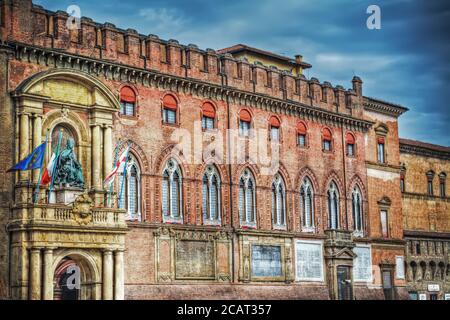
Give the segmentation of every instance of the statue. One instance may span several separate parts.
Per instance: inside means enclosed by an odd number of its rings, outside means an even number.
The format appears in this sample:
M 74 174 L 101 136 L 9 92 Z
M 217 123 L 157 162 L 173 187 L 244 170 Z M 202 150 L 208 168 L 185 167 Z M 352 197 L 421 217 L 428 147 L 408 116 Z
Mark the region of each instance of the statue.
M 56 172 L 55 181 L 55 185 L 62 185 L 71 187 L 84 188 L 84 178 L 82 172 L 82 167 L 76 158 L 73 150 L 75 144 L 74 140 L 71 138 L 67 140 L 66 147 L 60 154 L 58 161 L 58 166 Z

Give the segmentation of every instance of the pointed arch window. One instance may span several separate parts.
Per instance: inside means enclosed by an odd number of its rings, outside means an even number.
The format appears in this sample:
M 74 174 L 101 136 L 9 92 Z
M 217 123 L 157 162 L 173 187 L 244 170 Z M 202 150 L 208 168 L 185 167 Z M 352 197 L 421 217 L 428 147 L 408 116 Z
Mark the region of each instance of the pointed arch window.
M 273 180 L 272 189 L 272 210 L 273 228 L 280 230 L 286 230 L 286 203 L 285 186 L 282 177 L 278 173 Z
M 182 200 L 182 176 L 181 171 L 178 164 L 174 159 L 170 159 L 167 163 L 165 168 L 163 172 L 162 189 L 162 208 L 163 218 L 164 222 L 182 223 L 183 220 L 182 215 L 182 209 L 183 205 Z
M 352 192 L 352 208 L 354 227 L 354 235 L 360 237 L 364 236 L 363 217 L 363 212 L 361 192 L 358 186 L 355 186 L 355 187 Z
M 302 228 L 302 232 L 315 232 L 314 221 L 314 197 L 312 185 L 310 179 L 306 177 L 303 182 L 301 188 L 300 192 L 301 198 L 301 206 Z
M 123 194 L 119 202 L 119 208 L 127 210 L 127 220 L 141 220 L 141 174 L 139 165 L 135 157 L 130 153 L 127 167 L 125 180 L 123 182 Z
M 215 167 L 211 165 L 206 168 L 205 173 L 203 177 L 202 184 L 202 204 L 203 220 L 205 225 L 221 225 L 221 196 L 220 198 L 221 190 L 221 183 L 219 175 Z
M 255 205 L 256 199 L 256 186 L 254 178 L 251 172 L 247 168 L 243 173 L 240 179 L 239 186 L 239 211 L 241 223 L 242 227 L 256 228 L 256 209 Z
M 330 229 L 334 230 L 339 228 L 339 215 L 340 217 L 339 208 L 339 194 L 335 183 L 331 182 L 327 193 L 328 205 L 329 225 L 329 229 Z

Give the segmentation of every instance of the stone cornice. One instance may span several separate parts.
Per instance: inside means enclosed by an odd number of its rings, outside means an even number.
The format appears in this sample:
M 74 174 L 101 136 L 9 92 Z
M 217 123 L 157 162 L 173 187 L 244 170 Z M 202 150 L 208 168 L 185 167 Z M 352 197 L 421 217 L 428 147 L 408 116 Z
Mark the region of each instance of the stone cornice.
M 75 69 L 97 76 L 101 75 L 110 80 L 128 82 L 149 87 L 162 88 L 166 90 L 176 91 L 200 96 L 211 99 L 221 100 L 262 109 L 272 112 L 295 116 L 309 120 L 320 121 L 327 124 L 358 131 L 365 132 L 374 124 L 373 122 L 344 115 L 292 101 L 279 99 L 261 94 L 239 90 L 235 88 L 222 85 L 209 83 L 190 78 L 185 78 L 168 74 L 164 74 L 154 70 L 144 69 L 119 64 L 109 61 L 95 59 L 17 42 L 10 42 L 6 45 L 14 50 L 16 59 L 57 68 Z
M 421 156 L 425 157 L 429 157 L 441 159 L 446 160 L 450 160 L 450 152 L 442 151 L 424 147 L 425 146 L 420 146 L 408 144 L 400 143 L 400 152 L 403 153 Z
M 408 230 L 404 230 L 404 234 L 405 238 L 433 238 L 446 239 L 450 240 L 450 232 L 444 232 L 428 231 Z
M 409 110 L 409 109 L 399 105 L 372 98 L 368 97 L 364 97 L 364 102 L 363 104 L 365 109 L 368 110 L 387 115 L 395 117 L 398 117 Z
M 423 201 L 427 201 L 446 202 L 450 202 L 450 197 L 443 197 L 435 196 L 431 196 L 427 194 L 413 193 L 409 192 L 406 192 L 402 193 L 402 198 L 405 199 L 415 199 Z

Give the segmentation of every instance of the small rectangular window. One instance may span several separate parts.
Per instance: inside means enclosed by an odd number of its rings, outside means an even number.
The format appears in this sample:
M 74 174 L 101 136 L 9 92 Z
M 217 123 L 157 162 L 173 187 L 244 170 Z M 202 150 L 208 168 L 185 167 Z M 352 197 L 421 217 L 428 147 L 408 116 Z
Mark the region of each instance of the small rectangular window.
M 163 112 L 163 119 L 164 123 L 171 124 L 176 124 L 176 112 L 173 110 L 168 109 L 164 109 Z
M 347 155 L 351 157 L 353 157 L 355 155 L 354 148 L 354 144 L 347 144 Z
M 405 178 L 403 177 L 401 177 L 400 182 L 400 188 L 402 193 L 406 192 L 405 191 Z
M 428 181 L 428 185 L 427 189 L 428 191 L 428 195 L 433 196 L 433 184 L 432 180 L 430 181 Z
M 274 141 L 279 141 L 280 135 L 279 130 L 280 132 L 280 129 L 276 127 L 271 127 L 271 140 Z
M 385 144 L 380 142 L 378 144 L 377 150 L 378 162 L 384 164 L 385 162 Z
M 388 212 L 385 210 L 381 210 L 380 215 L 380 219 L 382 236 L 383 238 L 387 238 L 389 237 L 388 218 Z
M 202 129 L 205 130 L 210 130 L 214 129 L 214 118 L 206 117 L 204 116 L 202 119 Z
M 135 116 L 135 104 L 133 103 L 126 102 L 122 101 L 121 104 L 121 108 L 120 113 L 125 116 Z
M 331 151 L 331 141 L 329 140 L 324 140 L 323 143 L 323 150 L 326 151 Z
M 301 147 L 306 147 L 306 135 L 304 134 L 298 134 L 298 145 Z
M 240 120 L 240 123 L 239 132 L 241 136 L 249 137 L 250 124 L 249 122 Z

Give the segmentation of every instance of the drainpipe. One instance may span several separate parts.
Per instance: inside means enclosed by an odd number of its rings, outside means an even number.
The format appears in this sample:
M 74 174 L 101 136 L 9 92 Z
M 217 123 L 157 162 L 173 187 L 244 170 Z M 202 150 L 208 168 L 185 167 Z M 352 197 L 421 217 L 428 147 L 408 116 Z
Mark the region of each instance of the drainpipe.
M 348 201 L 347 196 L 347 191 L 346 186 L 347 188 L 346 173 L 346 144 L 344 132 L 344 125 L 342 122 L 342 128 L 341 133 L 342 141 L 343 149 L 342 147 L 343 163 L 343 184 L 344 182 L 343 191 L 345 200 L 344 202 L 346 225 L 347 230 L 349 230 L 348 208 L 347 201 Z

